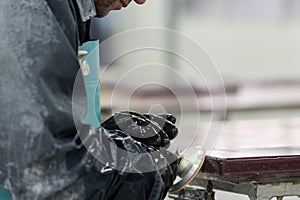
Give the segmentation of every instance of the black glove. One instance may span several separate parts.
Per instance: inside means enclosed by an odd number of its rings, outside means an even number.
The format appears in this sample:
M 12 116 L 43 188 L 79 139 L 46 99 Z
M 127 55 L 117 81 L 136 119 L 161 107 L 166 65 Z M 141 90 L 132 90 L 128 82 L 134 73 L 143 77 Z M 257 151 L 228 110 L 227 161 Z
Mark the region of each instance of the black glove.
M 117 112 L 113 116 L 106 120 L 102 123 L 102 127 L 109 130 L 120 130 L 124 132 L 129 135 L 136 140 L 144 144 L 149 145 L 156 147 L 168 147 L 170 143 L 170 140 L 174 139 L 178 135 L 178 130 L 174 124 L 177 119 L 173 116 L 168 114 L 166 115 L 160 115 L 146 114 L 142 115 L 138 113 L 134 112 Z
M 172 185 L 176 177 L 176 173 L 179 162 L 178 155 L 175 154 L 165 149 L 170 145 L 170 140 L 174 139 L 178 135 L 178 130 L 175 126 L 176 119 L 173 115 L 167 114 L 160 115 L 148 114 L 140 114 L 135 112 L 131 112 L 120 112 L 116 113 L 111 117 L 102 123 L 102 127 L 109 130 L 120 130 L 124 132 L 129 135 L 136 140 L 148 146 L 148 151 L 152 156 L 158 166 L 161 177 L 164 183 L 164 187 L 160 199 L 163 199 Z

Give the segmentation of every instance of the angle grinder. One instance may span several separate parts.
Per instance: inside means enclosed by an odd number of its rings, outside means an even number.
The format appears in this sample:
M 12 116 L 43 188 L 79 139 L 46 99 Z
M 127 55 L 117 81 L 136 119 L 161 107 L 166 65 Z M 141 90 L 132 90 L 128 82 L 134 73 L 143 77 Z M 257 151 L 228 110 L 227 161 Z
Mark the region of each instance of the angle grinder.
M 100 102 L 99 98 L 100 94 L 99 67 L 99 41 L 91 41 L 84 44 L 79 48 L 78 57 L 81 67 L 82 73 L 84 80 L 84 85 L 86 90 L 87 96 L 87 111 L 82 123 L 91 125 L 95 128 L 99 128 L 101 125 Z M 199 172 L 204 162 L 205 156 L 205 151 L 198 146 L 193 146 L 184 150 L 180 155 L 179 161 L 180 160 L 177 172 L 177 177 L 173 185 L 168 192 L 174 193 L 181 190 L 189 184 L 196 176 Z

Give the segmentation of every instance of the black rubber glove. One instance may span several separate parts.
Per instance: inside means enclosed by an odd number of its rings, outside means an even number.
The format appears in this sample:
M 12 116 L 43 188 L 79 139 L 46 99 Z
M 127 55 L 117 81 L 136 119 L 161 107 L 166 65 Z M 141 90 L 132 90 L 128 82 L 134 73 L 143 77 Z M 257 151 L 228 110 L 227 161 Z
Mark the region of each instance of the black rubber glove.
M 134 112 L 120 112 L 116 113 L 111 117 L 102 123 L 102 127 L 109 130 L 120 130 L 124 132 L 129 135 L 136 140 L 148 146 L 148 151 L 152 156 L 158 167 L 162 179 L 164 183 L 164 187 L 160 197 L 160 199 L 164 199 L 168 191 L 173 184 L 176 177 L 176 173 L 179 161 L 177 155 L 165 149 L 170 145 L 170 140 L 174 139 L 178 135 L 178 130 L 175 126 L 176 119 L 173 115 L 167 114 L 158 115 L 150 114 L 141 114 Z
M 149 145 L 156 147 L 168 147 L 170 143 L 170 140 L 174 139 L 178 135 L 178 130 L 174 124 L 177 119 L 173 116 L 168 114 L 166 115 L 162 115 L 146 114 L 142 115 L 136 112 L 132 112 L 126 111 L 128 112 L 120 112 L 116 113 L 111 117 L 102 123 L 102 127 L 109 130 L 120 130 L 124 132 L 132 137 L 136 140 L 144 144 Z

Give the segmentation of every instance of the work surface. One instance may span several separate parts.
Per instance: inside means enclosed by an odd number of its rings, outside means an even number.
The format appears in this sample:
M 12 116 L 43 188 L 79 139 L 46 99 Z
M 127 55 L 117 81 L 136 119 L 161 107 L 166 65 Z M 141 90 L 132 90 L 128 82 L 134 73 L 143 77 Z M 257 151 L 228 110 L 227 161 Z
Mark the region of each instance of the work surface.
M 300 173 L 300 119 L 288 119 L 276 120 L 257 120 L 243 121 L 229 122 L 225 124 L 222 135 L 213 150 L 209 152 L 202 168 L 202 172 L 210 173 L 222 176 L 232 176 L 253 175 L 258 176 L 266 174 L 279 173 Z
M 267 175 L 282 173 L 300 173 L 300 149 L 284 147 L 280 148 L 253 149 L 243 149 L 236 152 L 224 151 L 214 151 L 208 156 L 207 156 L 204 164 L 202 168 L 202 172 L 209 173 L 222 176 L 242 176 L 257 177 L 262 178 L 256 180 L 260 182 L 266 182 L 274 180 L 266 179 Z
M 209 152 L 202 167 L 201 172 L 192 184 L 199 186 L 205 186 L 210 180 L 213 184 L 215 189 L 243 194 L 247 194 L 252 199 L 271 199 L 273 195 L 278 196 L 300 195 L 300 136 L 299 119 L 273 119 L 271 120 L 256 120 L 244 121 L 226 122 L 223 131 L 223 133 L 212 151 Z
M 287 118 L 283 119 L 267 119 L 243 120 L 225 121 L 222 129 L 213 127 L 222 127 L 222 122 L 214 122 L 210 124 L 200 123 L 199 133 L 192 144 L 189 143 L 195 135 L 191 126 L 183 124 L 186 128 L 187 132 L 178 135 L 179 140 L 176 139 L 177 144 L 184 148 L 190 145 L 205 145 L 205 140 L 210 137 L 209 132 L 206 136 L 205 134 L 209 128 L 213 130 L 220 130 L 219 136 L 214 136 L 216 139 L 213 145 L 207 147 L 211 147 L 206 150 L 206 160 L 202 168 L 202 172 L 225 176 L 239 175 L 248 174 L 253 175 L 269 173 L 288 172 L 300 172 L 300 118 Z M 189 123 L 192 119 L 187 121 Z

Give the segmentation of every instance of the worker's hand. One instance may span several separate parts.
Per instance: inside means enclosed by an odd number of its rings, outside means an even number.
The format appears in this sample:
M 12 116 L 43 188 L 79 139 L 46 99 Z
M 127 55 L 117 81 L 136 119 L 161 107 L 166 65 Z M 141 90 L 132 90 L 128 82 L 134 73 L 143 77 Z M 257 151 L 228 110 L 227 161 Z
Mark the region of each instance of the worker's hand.
M 173 116 L 168 114 L 162 115 L 146 114 L 142 115 L 136 112 L 132 112 L 126 111 L 128 112 L 120 112 L 116 113 L 111 117 L 102 123 L 102 127 L 109 130 L 120 130 L 124 132 L 129 135 L 136 140 L 144 144 L 149 145 L 156 147 L 168 147 L 170 143 L 170 140 L 174 139 L 177 135 L 178 131 L 174 124 L 177 119 Z
M 178 135 L 178 130 L 175 126 L 176 119 L 173 115 L 167 114 L 162 115 L 146 114 L 141 115 L 141 114 L 134 112 L 128 112 L 120 112 L 116 113 L 111 117 L 102 123 L 102 127 L 109 130 L 120 130 L 125 133 L 129 135 L 136 140 L 148 146 L 148 152 L 151 153 L 152 157 L 158 168 L 162 179 L 164 183 L 164 187 L 161 195 L 161 199 L 163 199 L 172 185 L 176 177 L 176 173 L 179 161 L 178 155 L 165 149 L 170 145 L 170 140 L 174 139 Z M 164 147 L 166 148 L 159 148 Z

